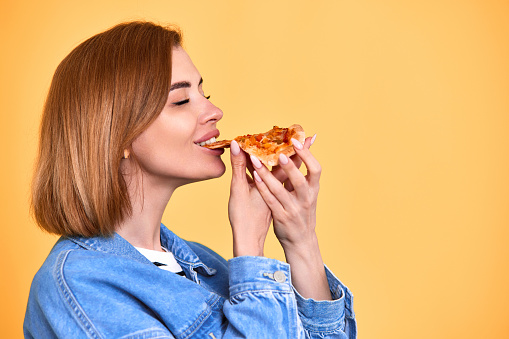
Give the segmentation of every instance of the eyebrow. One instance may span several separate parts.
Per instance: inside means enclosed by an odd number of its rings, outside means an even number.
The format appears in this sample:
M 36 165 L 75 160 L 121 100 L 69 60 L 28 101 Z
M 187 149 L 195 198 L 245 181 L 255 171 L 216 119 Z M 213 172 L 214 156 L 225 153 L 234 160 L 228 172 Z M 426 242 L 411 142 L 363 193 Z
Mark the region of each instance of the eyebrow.
M 173 89 L 174 90 L 182 88 L 189 88 L 191 87 L 191 83 L 187 81 L 183 81 L 179 82 L 172 84 L 170 88 L 170 93 Z M 200 78 L 200 80 L 198 86 L 202 84 L 203 82 L 203 78 Z

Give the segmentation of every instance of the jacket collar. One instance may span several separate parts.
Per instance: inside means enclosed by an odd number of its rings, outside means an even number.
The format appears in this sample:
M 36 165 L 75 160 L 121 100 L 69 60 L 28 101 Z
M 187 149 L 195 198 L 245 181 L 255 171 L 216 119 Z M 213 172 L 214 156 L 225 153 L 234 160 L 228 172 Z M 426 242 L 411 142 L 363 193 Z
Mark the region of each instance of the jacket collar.
M 74 242 L 85 249 L 98 251 L 123 256 L 142 263 L 149 264 L 153 264 L 147 259 L 126 240 L 117 233 L 110 237 L 69 237 L 68 239 Z M 161 223 L 160 229 L 161 239 L 161 244 L 170 251 L 172 252 L 176 259 L 185 271 L 197 268 L 201 274 L 212 275 L 216 273 L 215 269 L 207 267 L 190 247 L 187 242 L 180 238 L 167 228 Z

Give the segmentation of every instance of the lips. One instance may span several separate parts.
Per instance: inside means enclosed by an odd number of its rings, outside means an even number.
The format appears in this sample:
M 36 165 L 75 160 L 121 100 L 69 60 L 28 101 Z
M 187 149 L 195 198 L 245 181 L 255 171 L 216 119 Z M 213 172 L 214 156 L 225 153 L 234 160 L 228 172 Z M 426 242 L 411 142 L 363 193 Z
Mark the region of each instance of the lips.
M 213 137 L 211 138 L 206 141 L 198 143 L 199 146 L 204 146 L 209 144 L 217 142 L 216 141 L 216 139 L 217 138 Z
M 220 135 L 219 130 L 215 129 L 215 130 L 209 132 L 205 134 L 198 139 L 193 142 L 201 146 L 207 143 L 210 143 L 216 141 L 212 139 L 219 137 L 218 136 Z

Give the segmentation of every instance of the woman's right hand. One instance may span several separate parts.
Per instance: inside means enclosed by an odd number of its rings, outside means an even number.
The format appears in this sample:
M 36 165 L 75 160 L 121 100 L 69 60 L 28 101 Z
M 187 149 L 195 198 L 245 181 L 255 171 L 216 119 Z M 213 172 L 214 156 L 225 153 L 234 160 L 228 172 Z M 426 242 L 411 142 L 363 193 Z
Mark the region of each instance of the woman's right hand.
M 270 210 L 260 194 L 253 180 L 246 172 L 248 160 L 245 152 L 240 149 L 237 142 L 232 141 L 230 151 L 232 170 L 232 177 L 229 202 L 228 207 L 229 218 L 233 234 L 233 253 L 235 257 L 244 255 L 259 256 L 263 256 L 263 250 L 264 244 L 272 219 Z

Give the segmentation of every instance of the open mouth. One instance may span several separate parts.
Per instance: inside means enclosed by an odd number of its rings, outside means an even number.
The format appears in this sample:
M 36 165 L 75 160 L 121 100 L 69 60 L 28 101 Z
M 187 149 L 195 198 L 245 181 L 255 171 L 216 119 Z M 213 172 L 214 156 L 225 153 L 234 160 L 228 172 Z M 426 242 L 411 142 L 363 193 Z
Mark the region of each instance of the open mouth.
M 214 137 L 211 138 L 205 141 L 198 143 L 196 143 L 197 145 L 202 146 L 216 142 L 216 138 Z

